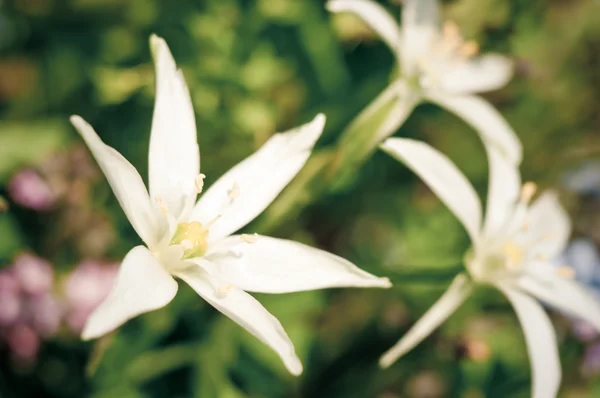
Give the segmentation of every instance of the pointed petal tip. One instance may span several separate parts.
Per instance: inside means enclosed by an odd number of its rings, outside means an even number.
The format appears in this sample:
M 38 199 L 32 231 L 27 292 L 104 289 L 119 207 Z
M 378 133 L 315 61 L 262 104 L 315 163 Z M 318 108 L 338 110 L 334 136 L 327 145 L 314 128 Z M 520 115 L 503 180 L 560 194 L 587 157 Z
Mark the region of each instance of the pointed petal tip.
M 150 44 L 150 48 L 152 52 L 153 56 L 156 56 L 158 52 L 162 47 L 167 45 L 165 40 L 161 37 L 153 33 L 152 35 L 151 33 L 149 40 Z
M 382 355 L 378 362 L 380 368 L 385 369 L 389 368 L 397 359 L 396 357 L 391 357 L 387 352 L 386 354 Z
M 94 339 L 98 337 L 100 337 L 93 333 L 90 326 L 90 322 L 88 321 L 85 325 L 83 330 L 81 333 L 81 339 L 84 341 L 89 341 Z
M 74 125 L 75 125 L 82 122 L 84 120 L 78 115 L 71 115 L 69 118 L 70 122 Z
M 303 372 L 303 366 L 300 360 L 297 356 L 294 355 L 294 356 L 290 363 L 287 363 L 286 366 L 290 373 L 295 376 L 300 376 Z
M 379 278 L 380 284 L 379 282 L 380 287 L 385 288 L 391 288 L 393 285 L 389 278 L 385 277 L 383 278 Z

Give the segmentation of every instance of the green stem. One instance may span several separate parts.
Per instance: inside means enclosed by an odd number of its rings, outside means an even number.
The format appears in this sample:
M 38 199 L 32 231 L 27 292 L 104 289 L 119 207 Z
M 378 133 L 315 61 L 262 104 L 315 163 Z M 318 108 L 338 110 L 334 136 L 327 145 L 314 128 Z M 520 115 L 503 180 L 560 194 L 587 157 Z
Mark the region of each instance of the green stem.
M 261 216 L 254 229 L 260 233 L 271 233 L 278 227 L 297 217 L 304 208 L 323 197 L 346 187 L 354 178 L 360 168 L 375 151 L 380 143 L 395 132 L 401 126 L 411 113 L 419 99 L 401 80 L 392 84 L 385 90 L 351 122 L 341 135 L 335 148 L 327 148 L 313 155 L 298 175 Z

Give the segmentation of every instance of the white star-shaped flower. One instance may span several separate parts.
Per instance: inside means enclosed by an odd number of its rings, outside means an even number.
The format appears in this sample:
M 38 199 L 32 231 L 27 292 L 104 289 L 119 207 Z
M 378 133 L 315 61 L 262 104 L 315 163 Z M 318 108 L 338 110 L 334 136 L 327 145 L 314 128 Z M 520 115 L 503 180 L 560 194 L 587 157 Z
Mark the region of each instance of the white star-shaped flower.
M 393 52 L 399 65 L 400 75 L 359 116 L 354 122 L 358 124 L 375 114 L 384 107 L 389 107 L 388 115 L 374 137 L 375 142 L 380 142 L 396 131 L 421 101 L 429 101 L 437 104 L 460 117 L 479 133 L 485 145 L 495 147 L 508 159 L 516 163 L 521 163 L 522 147 L 515 133 L 499 113 L 485 100 L 473 94 L 502 88 L 513 75 L 513 64 L 508 58 L 495 54 L 477 56 L 478 44 L 472 41 L 464 41 L 456 25 L 448 21 L 440 28 L 438 4 L 436 0 L 404 0 L 401 27 L 383 7 L 371 0 L 329 0 L 326 7 L 333 12 L 347 12 L 355 14 L 380 36 Z
M 493 150 L 488 150 L 490 175 L 485 218 L 482 223 L 482 208 L 480 200 L 470 182 L 447 157 L 425 143 L 409 139 L 389 138 L 382 144 L 382 149 L 405 164 L 416 173 L 459 219 L 471 238 L 472 248 L 465 255 L 466 274 L 457 276 L 443 296 L 424 314 L 398 343 L 382 356 L 380 364 L 386 368 L 425 338 L 454 312 L 471 293 L 477 284 L 491 285 L 504 293 L 514 307 L 524 332 L 532 368 L 533 398 L 555 397 L 560 383 L 561 373 L 556 337 L 552 324 L 538 300 L 588 322 L 600 331 L 600 305 L 585 288 L 572 279 L 572 272 L 565 268 L 556 268 L 551 261 L 565 249 L 571 230 L 570 220 L 553 192 L 546 192 L 530 205 L 530 201 L 535 194 L 535 186 L 532 182 L 521 185 L 521 178 L 517 167 Z
M 193 107 L 183 74 L 178 70 L 167 45 L 163 39 L 151 36 L 151 46 L 156 68 L 156 98 L 149 150 L 149 193 L 136 169 L 117 151 L 103 143 L 91 126 L 78 116 L 70 118 L 98 162 L 132 226 L 146 245 L 133 248 L 124 258 L 115 285 L 107 298 L 89 318 L 82 334 L 83 339 L 93 339 L 111 331 L 133 317 L 165 306 L 172 300 L 179 288 L 174 276 L 188 283 L 201 297 L 270 347 L 279 355 L 290 372 L 298 376 L 302 371 L 302 365 L 295 353 L 293 345 L 278 320 L 247 292 L 284 293 L 332 287 L 390 287 L 388 278 L 378 278 L 335 255 L 296 242 L 257 235 L 230 235 L 251 221 L 265 209 L 304 165 L 324 127 L 325 117 L 319 114 L 312 122 L 285 134 L 276 134 L 255 153 L 231 169 L 217 181 L 196 201 L 197 195 L 202 191 L 204 175 L 200 173 L 200 160 Z

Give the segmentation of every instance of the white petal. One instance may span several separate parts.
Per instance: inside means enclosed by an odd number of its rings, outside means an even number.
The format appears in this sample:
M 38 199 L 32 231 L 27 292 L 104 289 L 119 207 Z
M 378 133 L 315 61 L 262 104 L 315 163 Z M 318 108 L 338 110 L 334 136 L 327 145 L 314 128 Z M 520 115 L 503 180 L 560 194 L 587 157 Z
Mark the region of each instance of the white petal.
M 156 70 L 156 95 L 149 151 L 149 187 L 152 198 L 159 196 L 165 200 L 169 212 L 177 218 L 187 209 L 191 209 L 196 197 L 195 180 L 199 173 L 200 161 L 197 140 L 195 118 L 189 92 L 182 73 L 177 67 L 166 42 L 162 39 L 152 34 L 150 41 Z
M 319 114 L 313 121 L 286 133 L 275 134 L 255 153 L 235 166 L 213 184 L 197 203 L 190 219 L 204 223 L 213 219 L 219 214 L 223 216 L 211 227 L 209 239 L 214 240 L 227 236 L 241 228 L 261 213 L 278 195 L 304 165 L 311 153 L 313 147 L 322 132 L 325 122 L 325 115 Z
M 514 163 L 510 162 L 493 148 L 486 147 L 489 165 L 489 176 L 488 197 L 484 225 L 484 236 L 492 236 L 497 230 L 507 223 L 519 198 L 521 186 L 521 178 L 518 168 Z
M 388 367 L 394 363 L 398 358 L 412 349 L 428 336 L 456 310 L 471 294 L 473 289 L 472 284 L 466 275 L 460 274 L 454 280 L 446 292 L 438 300 L 413 326 L 398 342 L 381 357 L 379 362 L 382 367 Z
M 95 310 L 88 319 L 81 336 L 84 340 L 96 338 L 112 331 L 130 319 L 144 313 L 164 307 L 173 299 L 178 289 L 177 283 L 144 246 L 137 246 L 128 253 L 122 263 L 114 285 L 108 296 Z
M 79 116 L 72 116 L 70 120 L 82 136 L 106 177 L 113 191 L 131 224 L 142 240 L 150 247 L 154 246 L 159 238 L 157 214 L 150 200 L 145 186 L 137 170 L 120 154 L 112 148 L 104 144 L 92 127 Z
M 513 62 L 506 57 L 494 54 L 489 54 L 465 62 L 457 63 L 442 74 L 440 84 L 440 89 L 456 94 L 465 94 L 492 91 L 503 87 L 509 82 L 513 75 Z
M 439 34 L 439 8 L 437 0 L 404 0 L 402 11 L 401 33 L 402 41 L 401 45 L 402 57 L 402 64 L 404 75 L 411 75 L 415 72 L 418 60 L 430 51 L 432 45 Z
M 218 278 L 247 291 L 267 293 L 285 293 L 336 287 L 390 287 L 391 284 L 387 278 L 379 278 L 360 269 L 345 259 L 312 247 L 291 241 L 256 235 L 251 236 L 257 241 L 250 243 L 244 242 L 238 234 L 214 243 L 205 257 L 217 266 Z
M 404 163 L 418 175 L 429 187 L 450 209 L 462 223 L 469 234 L 473 242 L 478 242 L 481 224 L 481 204 L 476 192 L 470 183 L 458 168 L 443 154 L 424 142 L 402 138 L 389 138 L 381 145 L 382 149 L 400 161 Z
M 542 277 L 535 275 L 527 275 L 520 278 L 517 283 L 520 288 L 555 308 L 565 312 L 573 316 L 586 321 L 591 324 L 600 332 L 600 304 L 585 288 L 575 281 L 560 277 L 555 272 L 555 268 L 550 264 L 544 264 L 548 270 L 548 274 Z
M 373 29 L 392 50 L 396 55 L 400 47 L 400 29 L 398 24 L 394 18 L 380 5 L 374 1 L 368 0 L 329 0 L 327 3 L 327 9 L 331 12 L 337 13 L 342 12 L 348 12 L 356 14 L 359 17 L 372 29 Z
M 298 375 L 302 373 L 302 365 L 296 354 L 292 343 L 278 320 L 272 315 L 255 299 L 244 291 L 230 285 L 226 294 L 218 294 L 219 283 L 213 279 L 201 267 L 192 267 L 176 274 L 186 282 L 201 296 L 210 304 L 244 328 L 262 342 L 271 347 L 280 357 L 291 374 Z
M 436 103 L 457 115 L 474 128 L 479 134 L 484 144 L 494 146 L 510 161 L 516 164 L 520 164 L 522 157 L 522 144 L 514 131 L 498 111 L 487 102 L 481 98 L 476 96 L 462 96 L 440 93 L 428 92 L 425 97 L 431 101 Z
M 534 252 L 550 260 L 564 251 L 567 245 L 571 232 L 571 222 L 566 212 L 560 203 L 556 192 L 551 191 L 547 191 L 534 201 L 528 211 L 525 221 L 527 228 L 517 238 L 529 245 Z
M 520 321 L 525 337 L 532 369 L 532 398 L 549 398 L 556 397 L 561 379 L 561 369 L 555 332 L 550 320 L 541 305 L 535 300 L 525 294 L 508 287 L 497 286 L 505 294 L 513 306 Z

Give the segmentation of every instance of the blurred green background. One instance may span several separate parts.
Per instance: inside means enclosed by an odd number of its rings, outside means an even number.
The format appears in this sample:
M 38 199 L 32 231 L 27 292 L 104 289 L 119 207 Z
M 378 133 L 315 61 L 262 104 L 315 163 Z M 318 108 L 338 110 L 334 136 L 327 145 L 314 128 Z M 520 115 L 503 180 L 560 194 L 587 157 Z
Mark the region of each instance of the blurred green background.
M 68 122 L 68 115 L 80 114 L 93 125 L 105 141 L 123 154 L 145 177 L 154 95 L 154 74 L 148 44 L 151 32 L 165 38 L 190 87 L 196 113 L 203 171 L 208 185 L 266 141 L 274 132 L 287 130 L 323 111 L 329 118 L 318 148 L 328 149 L 353 117 L 387 85 L 395 70 L 393 57 L 384 44 L 357 19 L 347 15 L 329 15 L 319 0 L 4 0 L 0 2 L 0 192 L 8 209 L 0 215 L 0 266 L 9 268 L 22 253 L 33 253 L 49 262 L 54 273 L 51 292 L 62 313 L 68 312 L 66 284 L 74 269 L 87 260 L 107 268 L 139 241 L 93 160 Z M 269 212 L 246 229 L 305 242 L 343 256 L 376 275 L 389 276 L 396 285 L 390 290 L 341 289 L 284 295 L 259 295 L 260 301 L 283 322 L 306 368 L 300 379 L 289 376 L 275 354 L 182 285 L 175 301 L 162 310 L 131 320 L 115 334 L 91 344 L 79 341 L 76 328 L 64 321 L 40 341 L 37 350 L 19 358 L 17 348 L 28 341 L 0 342 L 0 397 L 223 397 L 429 397 L 527 397 L 530 393 L 529 364 L 520 328 L 511 307 L 497 292 L 482 290 L 432 336 L 388 370 L 379 370 L 377 360 L 439 296 L 460 268 L 469 238 L 449 211 L 406 168 L 383 153 L 376 153 L 342 188 L 318 194 L 307 207 L 280 221 Z M 445 0 L 444 16 L 457 22 L 465 37 L 479 41 L 482 51 L 499 51 L 516 60 L 516 76 L 506 88 L 486 95 L 518 132 L 525 146 L 523 177 L 544 187 L 557 186 L 575 222 L 574 235 L 600 242 L 600 168 L 596 162 L 600 157 L 600 2 L 591 0 Z M 424 139 L 452 157 L 484 196 L 487 184 L 487 161 L 478 137 L 464 122 L 432 105 L 421 105 L 396 135 Z M 583 339 L 573 332 L 573 322 L 554 312 L 564 374 L 561 394 L 565 397 L 600 397 L 600 355 L 597 337 Z M 400 0 L 382 1 L 383 6 L 399 16 Z

